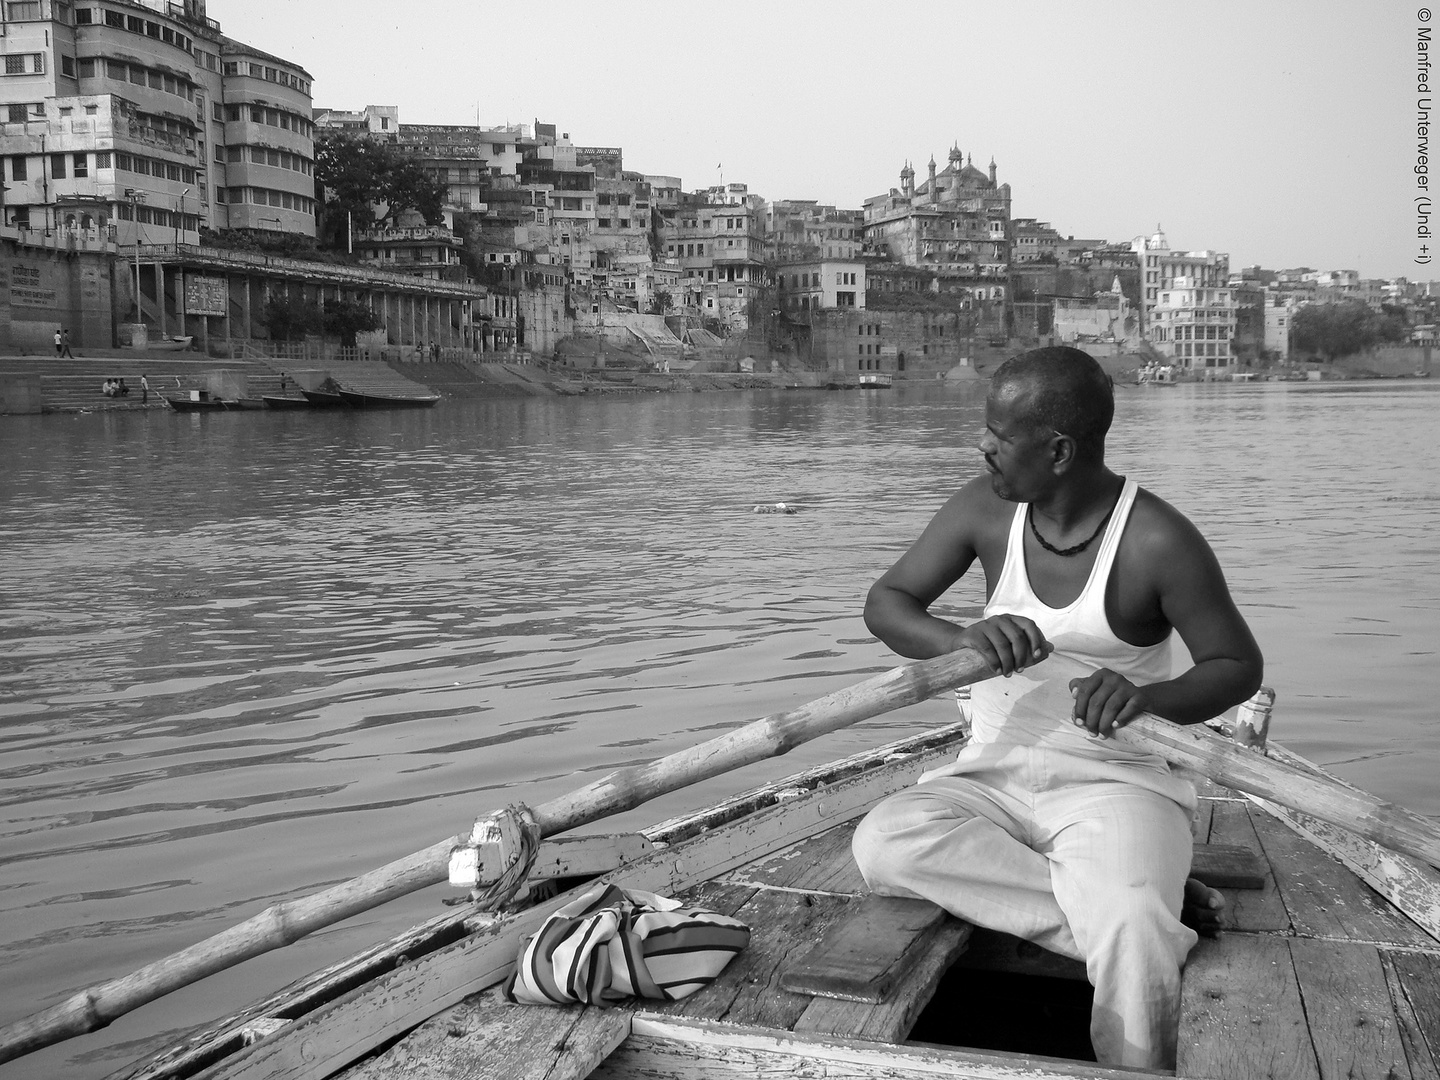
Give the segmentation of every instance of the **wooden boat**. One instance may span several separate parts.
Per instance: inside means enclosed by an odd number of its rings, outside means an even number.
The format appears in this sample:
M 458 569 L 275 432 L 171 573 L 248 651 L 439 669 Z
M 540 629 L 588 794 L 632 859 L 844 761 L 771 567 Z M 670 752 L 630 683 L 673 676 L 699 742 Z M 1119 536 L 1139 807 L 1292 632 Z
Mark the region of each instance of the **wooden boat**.
M 567 838 L 572 827 L 859 720 L 984 676 L 965 652 L 907 666 L 652 763 L 627 768 L 529 812 L 544 840 L 528 869 L 528 899 L 494 913 L 490 901 L 467 905 L 287 988 L 111 1078 L 268 1078 L 497 1077 L 691 1078 L 772 1075 L 1060 1080 L 1172 1076 L 1225 1080 L 1351 1077 L 1435 1077 L 1440 1043 L 1440 833 L 1432 824 L 1379 802 L 1277 746 L 1256 750 L 1265 733 L 1241 720 L 1220 735 L 1143 718 L 1124 730 L 1126 743 L 1165 754 L 1198 779 L 1195 873 L 1228 895 L 1229 927 L 1193 950 L 1185 968 L 1176 1073 L 1107 1070 L 1087 1063 L 1088 988 L 1080 965 L 1015 939 L 965 925 L 924 902 L 869 897 L 849 855 L 849 834 L 868 807 L 953 755 L 967 734 L 961 723 L 809 770 L 633 834 Z M 679 1002 L 634 1001 L 616 1008 L 512 1006 L 498 993 L 524 941 L 550 913 L 576 897 L 596 874 L 627 887 L 685 898 L 747 922 L 752 942 L 707 988 Z M 273 909 L 272 930 L 235 935 L 231 946 L 249 955 L 361 910 L 355 885 L 389 897 L 434 881 L 434 864 L 472 838 L 463 833 L 343 887 Z M 75 998 L 93 1030 L 151 969 Z M 34 1035 L 0 1031 L 0 1061 Z M 480 863 L 513 872 L 503 842 Z M 207 973 L 224 965 L 212 954 L 193 968 Z M 997 1024 L 997 1009 L 1024 1022 Z
M 315 407 L 311 402 L 304 397 L 294 397 L 286 395 L 262 395 L 261 399 L 265 408 L 274 409 L 307 409 Z
M 349 408 L 349 403 L 337 392 L 322 390 L 308 390 L 302 389 L 301 392 L 305 399 L 312 407 L 325 408 Z
M 882 372 L 880 373 L 863 373 L 859 375 L 859 389 L 873 389 L 890 388 L 892 384 L 892 374 Z
M 168 337 L 156 339 L 148 342 L 146 347 L 151 350 L 162 351 L 183 351 L 191 348 L 193 341 L 193 336 L 187 335 L 173 335 Z
M 239 407 L 238 402 L 231 402 L 212 396 L 206 391 L 191 391 L 189 396 L 173 395 L 165 395 L 165 399 L 172 409 L 181 412 L 196 412 L 221 411 Z
M 341 389 L 338 394 L 350 407 L 364 409 L 432 408 L 440 399 L 438 395 L 390 395 Z

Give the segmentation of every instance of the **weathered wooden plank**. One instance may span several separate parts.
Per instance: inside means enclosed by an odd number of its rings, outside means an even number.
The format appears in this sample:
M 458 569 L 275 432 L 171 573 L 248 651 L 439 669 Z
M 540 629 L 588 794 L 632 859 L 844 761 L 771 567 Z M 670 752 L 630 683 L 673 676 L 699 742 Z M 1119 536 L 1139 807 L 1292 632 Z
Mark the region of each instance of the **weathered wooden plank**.
M 1197 803 L 1197 807 L 1192 817 L 1192 838 L 1195 843 L 1208 843 L 1210 839 L 1210 832 L 1215 800 L 1207 798 L 1200 798 Z
M 1082 961 L 1050 952 L 1039 945 L 1012 935 L 976 926 L 965 951 L 956 960 L 957 966 L 974 970 L 995 971 L 1084 982 L 1089 982 L 1086 967 Z
M 1392 1004 L 1378 950 L 1367 944 L 1296 939 L 1289 943 L 1314 1052 L 1323 1080 L 1412 1080 L 1396 1014 Z
M 1252 806 L 1248 810 L 1295 932 L 1303 936 L 1342 938 L 1418 946 L 1434 946 L 1434 941 L 1347 868 L 1261 808 Z
M 1421 1038 L 1429 1056 L 1428 1065 L 1433 1070 L 1440 1065 L 1440 959 L 1433 955 L 1395 951 L 1387 954 Z M 1412 1064 L 1418 1076 L 1423 1074 L 1419 1071 L 1426 1063 L 1418 1043 L 1413 1047 Z
M 840 893 L 852 895 L 868 892 L 851 853 L 851 844 L 856 822 L 850 821 L 758 860 L 733 872 L 729 877 L 734 881 L 810 891 Z
M 1227 909 L 1226 924 L 1230 929 L 1246 931 L 1289 931 L 1290 917 L 1282 898 L 1267 867 L 1266 880 L 1261 890 L 1226 891 Z M 1235 801 L 1216 803 L 1211 829 L 1211 842 L 1244 847 L 1262 856 L 1263 850 L 1248 813 L 1248 803 Z
M 1258 854 L 1248 848 L 1236 845 L 1195 843 L 1190 874 L 1212 888 L 1263 889 L 1266 879 L 1264 862 Z
M 780 983 L 780 969 L 790 955 L 822 936 L 846 912 L 847 900 L 838 897 L 761 889 L 742 907 L 733 914 L 751 928 L 750 943 L 709 986 L 681 1001 L 665 1006 L 651 1006 L 652 1011 L 732 1023 L 751 1024 L 788 1030 L 804 1012 L 810 997 L 785 990 Z
M 1405 958 L 1381 948 L 1380 957 L 1412 1080 L 1440 1080 L 1440 1065 L 1427 1042 L 1421 1021 L 1409 999 L 1397 967 L 1397 959 L 1403 962 Z M 1434 958 L 1419 958 L 1433 965 Z M 1432 1039 L 1436 1030 L 1432 1027 Z
M 582 1080 L 630 1034 L 632 1009 L 518 1005 L 507 1002 L 495 987 L 431 1019 L 396 1046 L 350 1071 L 346 1080 Z
M 780 986 L 790 992 L 861 1002 L 882 1003 L 919 958 L 923 944 L 948 916 L 944 910 L 928 900 L 867 894 L 850 901 L 842 917 L 811 948 L 789 958 L 781 965 Z
M 1440 872 L 1420 861 L 1387 849 L 1376 843 L 1336 826 L 1271 802 L 1255 798 L 1254 802 L 1341 862 L 1427 932 L 1433 942 L 1440 941 Z
M 947 752 L 953 758 L 968 736 L 968 724 L 956 723 L 913 735 L 862 751 L 848 757 L 818 765 L 727 798 L 719 802 L 658 823 L 642 831 L 653 842 L 675 843 L 805 792 L 864 774 L 907 757 L 923 755 L 927 761 L 942 759 Z
M 933 996 L 941 978 L 965 948 L 973 928 L 968 924 L 951 918 L 938 924 L 922 943 L 917 961 L 885 1002 L 872 1004 L 815 996 L 792 1030 L 817 1034 L 833 1034 L 882 1042 L 899 1042 L 909 1034 L 916 1020 Z
M 1229 932 L 1214 939 L 1202 939 L 1191 952 L 1183 975 L 1176 1076 L 1209 1080 L 1318 1080 L 1321 1076 L 1308 1030 L 1299 986 L 1287 941 L 1281 938 Z
M 540 846 L 529 878 L 536 880 L 546 880 L 564 877 L 593 876 L 610 871 L 624 863 L 639 858 L 654 848 L 649 839 L 639 834 L 605 834 L 601 835 L 566 836 L 547 839 Z
M 772 1031 L 641 1013 L 635 1017 L 630 1038 L 592 1075 L 597 1080 L 715 1080 L 804 1077 L 808 1080 L 1143 1080 L 1157 1080 L 1166 1074 L 1116 1069 L 1035 1056 L 961 1050 L 931 1046 L 889 1046 L 861 1040 Z
M 498 921 L 493 927 L 390 973 L 303 1018 L 212 1068 L 210 1080 L 320 1080 L 441 1011 L 505 978 L 523 937 L 534 932 L 551 912 L 581 895 L 579 888 Z M 953 755 L 952 748 L 942 747 L 886 765 L 769 808 L 654 853 L 608 877 L 622 885 L 670 895 L 858 815 L 885 796 L 913 782 L 918 774 Z

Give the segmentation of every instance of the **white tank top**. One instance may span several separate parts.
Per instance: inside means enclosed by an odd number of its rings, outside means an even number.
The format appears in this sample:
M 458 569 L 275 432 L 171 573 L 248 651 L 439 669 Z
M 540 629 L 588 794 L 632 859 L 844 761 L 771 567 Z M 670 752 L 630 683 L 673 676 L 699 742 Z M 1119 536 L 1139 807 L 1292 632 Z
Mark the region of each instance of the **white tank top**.
M 1171 634 L 1154 646 L 1138 647 L 1120 640 L 1111 629 L 1105 609 L 1106 587 L 1138 487 L 1127 479 L 1107 526 L 1090 574 L 1078 598 L 1063 608 L 1049 607 L 1035 595 L 1028 578 L 1024 547 L 1029 504 L 1018 504 L 1011 524 L 1002 571 L 984 611 L 986 617 L 1001 613 L 1024 616 L 1034 621 L 1055 650 L 1045 661 L 1007 678 L 995 677 L 972 686 L 972 743 L 1048 745 L 1090 752 L 1100 741 L 1112 756 L 1119 748 L 1111 740 L 1095 740 L 1073 724 L 1073 698 L 1068 686 L 1070 679 L 1087 676 L 1100 667 L 1110 668 L 1138 685 L 1169 679 L 1172 672 Z

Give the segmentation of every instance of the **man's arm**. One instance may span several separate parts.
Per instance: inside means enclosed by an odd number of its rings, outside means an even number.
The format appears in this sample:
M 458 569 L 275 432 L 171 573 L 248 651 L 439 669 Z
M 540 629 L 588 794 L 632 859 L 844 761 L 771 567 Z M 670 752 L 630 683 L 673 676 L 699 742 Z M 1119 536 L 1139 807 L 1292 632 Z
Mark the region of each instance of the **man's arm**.
M 1193 666 L 1173 679 L 1138 687 L 1106 668 L 1087 678 L 1072 681 L 1076 722 L 1103 736 L 1145 711 L 1180 724 L 1202 723 L 1252 696 L 1263 679 L 1263 657 L 1246 622 L 1235 605 L 1218 562 L 1208 543 L 1186 517 L 1153 496 L 1146 508 L 1147 526 L 1137 531 L 1137 558 L 1128 569 L 1134 584 L 1155 589 L 1162 618 L 1177 631 L 1192 656 Z
M 908 551 L 869 589 L 864 614 L 867 627 L 899 655 L 922 660 L 967 647 L 975 648 L 1001 675 L 1045 659 L 1051 647 L 1030 619 L 1003 615 L 978 621 L 965 627 L 931 614 L 928 608 L 972 566 L 977 556 L 978 525 L 992 511 L 988 479 L 982 476 L 970 482 L 945 504 Z

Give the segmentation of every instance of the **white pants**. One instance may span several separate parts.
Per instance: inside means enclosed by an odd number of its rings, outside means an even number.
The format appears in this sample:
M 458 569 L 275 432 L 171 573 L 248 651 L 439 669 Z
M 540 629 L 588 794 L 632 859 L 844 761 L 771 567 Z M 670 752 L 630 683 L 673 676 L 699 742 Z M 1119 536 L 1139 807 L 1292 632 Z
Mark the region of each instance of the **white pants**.
M 922 897 L 974 924 L 1019 936 L 1060 954 L 1084 961 L 1095 992 L 1090 1035 L 1100 1064 L 1174 1068 L 1181 967 L 1197 936 L 1178 919 L 1193 850 L 1188 808 L 1156 791 L 1173 783 L 1168 775 L 1147 786 L 1129 782 L 1144 765 L 1105 758 L 1102 743 L 1094 757 L 1034 746 L 970 746 L 954 766 L 882 801 L 862 820 L 853 840 L 854 857 L 869 887 L 877 893 Z

